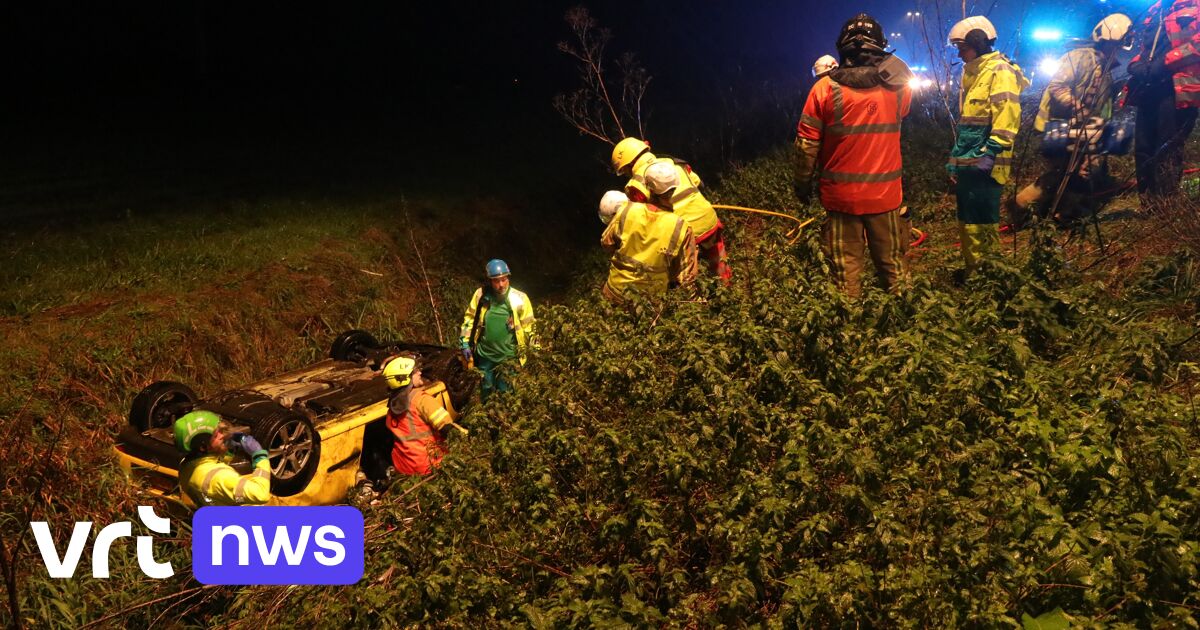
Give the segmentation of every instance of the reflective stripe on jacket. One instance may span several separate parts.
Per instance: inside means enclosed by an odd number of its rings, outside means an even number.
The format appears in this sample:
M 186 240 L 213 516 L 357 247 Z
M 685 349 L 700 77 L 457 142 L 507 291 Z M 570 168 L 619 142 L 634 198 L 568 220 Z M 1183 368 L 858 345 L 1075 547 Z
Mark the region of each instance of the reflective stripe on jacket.
M 957 127 L 956 143 L 951 151 L 947 168 L 953 175 L 963 169 L 976 167 L 979 158 L 986 153 L 996 157 L 991 176 L 998 184 L 1006 184 L 1011 176 L 1014 144 L 1020 124 L 1020 93 L 1031 84 L 1024 76 L 1020 68 L 997 51 L 981 56 L 964 65 L 960 96 L 961 117 Z
M 601 236 L 601 244 L 606 250 L 615 251 L 610 260 L 610 269 L 607 281 L 607 292 L 615 293 L 618 298 L 626 298 L 631 289 L 651 295 L 663 294 L 672 282 L 683 285 L 693 282 L 697 272 L 697 253 L 693 231 L 682 218 L 649 204 L 631 202 L 626 205 Z
M 525 365 L 527 358 L 527 347 L 535 345 L 534 332 L 535 317 L 532 306 L 526 294 L 510 286 L 506 299 L 513 314 L 513 331 L 517 343 L 519 363 Z M 482 332 L 487 311 L 490 305 L 491 292 L 487 292 L 488 298 L 484 297 L 484 287 L 475 291 L 466 310 L 460 333 L 460 341 L 474 348 Z
M 393 465 L 399 473 L 411 475 L 427 474 L 438 465 L 447 451 L 444 445 L 444 439 L 439 432 L 452 418 L 449 412 L 423 388 L 411 388 L 407 410 L 402 414 L 397 414 L 389 408 L 385 424 L 394 437 L 392 456 Z
M 270 478 L 271 470 L 269 460 L 265 458 L 261 460 L 252 472 L 244 476 L 239 474 L 234 468 L 212 454 L 199 457 L 185 460 L 179 471 L 179 479 L 183 490 L 197 507 L 209 506 L 260 505 L 267 503 L 270 497 Z
M 879 214 L 899 208 L 903 201 L 900 135 L 902 118 L 908 114 L 912 92 L 907 86 L 894 90 L 882 85 L 869 88 L 855 88 L 842 85 L 827 76 L 817 81 L 810 91 L 797 127 L 798 180 L 812 177 L 811 157 L 816 154 L 821 204 L 827 209 L 853 215 Z
M 1154 46 L 1154 57 L 1163 59 L 1166 69 L 1171 73 L 1177 108 L 1200 108 L 1200 0 L 1175 0 L 1164 12 L 1161 0 L 1151 6 L 1143 23 L 1143 47 L 1141 52 L 1132 59 L 1131 64 L 1141 61 L 1144 55 L 1148 56 Z M 1122 101 L 1131 96 L 1136 96 L 1136 90 L 1127 86 Z
M 1062 56 L 1059 61 L 1059 69 L 1051 80 L 1042 97 L 1034 126 L 1035 130 L 1041 132 L 1045 130 L 1045 124 L 1051 120 L 1075 120 L 1082 122 L 1094 116 L 1109 120 L 1112 116 L 1113 85 L 1111 72 L 1114 62 L 1105 59 L 1099 51 L 1090 46 L 1073 50 Z
M 676 167 L 680 183 L 670 201 L 672 213 L 687 222 L 694 235 L 700 237 L 713 231 L 717 226 L 719 220 L 716 212 L 712 205 L 699 190 L 702 182 L 699 176 L 688 166 L 670 158 L 659 158 L 648 152 L 641 156 L 633 165 L 631 178 L 626 186 L 626 194 L 635 202 L 647 202 L 651 196 L 645 181 L 645 173 L 652 164 L 662 161 L 671 161 Z

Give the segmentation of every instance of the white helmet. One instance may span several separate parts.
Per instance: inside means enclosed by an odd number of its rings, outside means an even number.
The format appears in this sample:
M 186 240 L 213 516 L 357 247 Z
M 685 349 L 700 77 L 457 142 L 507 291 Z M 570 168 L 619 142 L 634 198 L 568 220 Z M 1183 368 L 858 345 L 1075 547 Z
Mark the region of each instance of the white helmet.
M 950 30 L 948 40 L 951 45 L 955 45 L 967 42 L 967 36 L 971 31 L 979 30 L 983 32 L 987 40 L 994 41 L 997 37 L 997 32 L 993 24 L 985 16 L 971 16 L 955 24 Z
M 646 185 L 652 194 L 661 195 L 672 189 L 677 188 L 680 184 L 678 173 L 678 168 L 672 160 L 662 160 L 654 163 L 647 169 L 645 175 Z
M 823 76 L 833 70 L 839 67 L 838 61 L 832 56 L 827 54 L 822 56 L 816 60 L 812 68 L 812 74 L 815 79 Z
M 1132 21 L 1127 15 L 1116 13 L 1106 17 L 1097 24 L 1092 32 L 1092 40 L 1098 43 L 1106 41 L 1120 42 L 1125 50 L 1130 50 L 1133 44 Z
M 629 202 L 629 199 L 625 193 L 621 191 L 608 191 L 603 196 L 599 205 L 599 217 L 603 224 L 608 225 L 625 204 Z

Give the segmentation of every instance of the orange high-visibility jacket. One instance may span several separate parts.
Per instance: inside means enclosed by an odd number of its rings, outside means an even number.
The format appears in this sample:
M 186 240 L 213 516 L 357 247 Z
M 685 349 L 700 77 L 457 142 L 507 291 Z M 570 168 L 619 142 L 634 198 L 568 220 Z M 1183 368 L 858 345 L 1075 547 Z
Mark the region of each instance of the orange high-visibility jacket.
M 1143 35 L 1145 39 L 1142 52 L 1135 56 L 1131 63 L 1140 61 L 1154 47 L 1154 57 L 1163 59 L 1167 70 L 1171 73 L 1176 99 L 1176 108 L 1200 108 L 1200 3 L 1196 0 L 1176 0 L 1165 5 L 1161 0 L 1150 7 L 1143 22 Z M 1122 96 L 1122 104 L 1133 91 L 1128 85 Z
M 798 144 L 820 143 L 817 163 L 821 203 L 826 209 L 854 215 L 876 214 L 897 209 L 903 202 L 900 138 L 901 119 L 910 111 L 911 91 L 907 86 L 895 91 L 884 86 L 861 89 L 841 85 L 827 76 L 820 79 L 810 91 L 797 130 Z
M 395 437 L 392 454 L 393 465 L 399 473 L 409 475 L 429 474 L 447 452 L 444 439 L 439 432 L 452 418 L 445 408 L 423 388 L 413 388 L 410 394 L 408 409 L 402 414 L 397 414 L 389 408 L 385 424 Z

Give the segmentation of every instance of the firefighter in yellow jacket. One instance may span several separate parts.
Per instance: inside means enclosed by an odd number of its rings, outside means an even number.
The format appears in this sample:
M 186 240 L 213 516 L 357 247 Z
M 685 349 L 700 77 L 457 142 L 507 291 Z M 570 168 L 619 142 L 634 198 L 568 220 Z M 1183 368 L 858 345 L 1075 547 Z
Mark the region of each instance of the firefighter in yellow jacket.
M 1101 141 L 1103 124 L 1112 118 L 1114 93 L 1112 71 L 1117 65 L 1117 54 L 1132 47 L 1132 21 L 1127 16 L 1117 13 L 1105 17 L 1092 31 L 1093 45 L 1073 49 L 1059 58 L 1057 70 L 1043 94 L 1034 124 L 1035 131 L 1044 132 L 1050 121 L 1064 121 L 1084 135 L 1062 154 L 1046 156 L 1046 169 L 1038 179 L 1021 190 L 1008 203 L 1011 224 L 1018 229 L 1026 226 L 1035 213 L 1042 218 L 1053 218 L 1065 225 L 1096 212 L 1099 196 L 1095 190 L 1108 181 L 1106 157 L 1092 148 Z M 1063 179 L 1067 180 L 1053 217 L 1050 212 Z
M 676 168 L 681 183 L 670 200 L 670 209 L 677 216 L 687 222 L 694 235 L 699 254 L 706 260 L 711 272 L 725 283 L 731 279 L 731 270 L 728 264 L 722 224 L 713 206 L 700 191 L 702 181 L 687 162 L 666 156 L 657 156 L 650 152 L 649 144 L 637 138 L 625 138 L 616 144 L 611 157 L 614 170 L 618 175 L 630 177 L 624 191 L 631 201 L 642 203 L 649 201 L 651 191 L 646 180 L 646 171 L 653 163 L 664 162 L 671 164 Z
M 1020 123 L 1020 93 L 1030 84 L 1019 67 L 993 48 L 997 35 L 995 28 L 986 17 L 972 16 L 954 24 L 948 38 L 964 62 L 960 98 L 961 117 L 957 127 L 957 136 L 947 167 L 956 187 L 957 209 L 963 259 L 968 273 L 976 267 L 981 257 L 999 252 L 1000 199 L 1003 187 L 1011 177 L 1014 144 Z
M 529 349 L 537 347 L 534 332 L 534 311 L 527 295 L 510 286 L 510 271 L 506 261 L 494 259 L 485 264 L 487 282 L 475 291 L 466 310 L 460 332 L 460 345 L 465 358 L 482 372 L 481 397 L 484 401 L 494 391 L 511 391 L 511 385 L 495 373 L 495 366 L 517 359 L 520 365 L 525 365 Z
M 694 280 L 697 269 L 697 253 L 692 231 L 682 219 L 654 205 L 630 201 L 622 191 L 608 191 L 601 200 L 600 217 L 609 225 L 601 237 L 601 246 L 612 255 L 609 274 L 601 293 L 613 304 L 625 304 L 633 291 L 653 296 L 664 294 L 669 288 L 689 284 Z
M 179 482 L 182 490 L 197 507 L 209 506 L 260 505 L 267 503 L 270 497 L 270 465 L 268 452 L 249 434 L 231 434 L 228 425 L 213 412 L 200 410 L 191 412 L 179 418 L 174 425 L 175 445 L 187 455 L 179 471 Z M 249 457 L 254 469 L 250 474 L 242 475 L 226 462 L 230 442 Z

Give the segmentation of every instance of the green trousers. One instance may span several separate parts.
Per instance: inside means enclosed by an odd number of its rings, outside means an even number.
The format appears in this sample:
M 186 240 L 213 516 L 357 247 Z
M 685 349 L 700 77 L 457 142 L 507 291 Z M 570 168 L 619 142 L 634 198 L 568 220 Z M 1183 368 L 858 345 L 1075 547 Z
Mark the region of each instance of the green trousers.
M 1000 250 L 999 227 L 1002 186 L 985 173 L 976 169 L 965 169 L 959 172 L 956 186 L 957 216 L 959 223 L 963 261 L 967 270 L 973 270 L 979 263 L 982 258 L 997 255 Z

